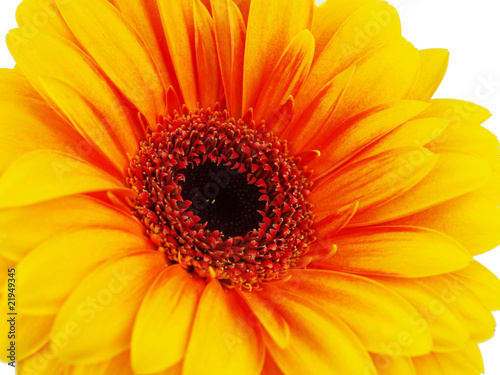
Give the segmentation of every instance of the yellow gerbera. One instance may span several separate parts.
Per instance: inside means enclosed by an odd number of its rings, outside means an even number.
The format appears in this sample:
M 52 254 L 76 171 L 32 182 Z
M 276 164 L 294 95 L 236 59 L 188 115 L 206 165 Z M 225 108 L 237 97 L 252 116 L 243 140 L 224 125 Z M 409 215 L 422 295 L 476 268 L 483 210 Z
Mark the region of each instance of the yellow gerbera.
M 449 53 L 439 49 L 419 51 L 402 38 L 398 13 L 386 2 L 371 0 L 331 0 L 316 8 L 312 0 L 48 0 L 24 0 L 18 11 L 19 28 L 8 34 L 8 44 L 18 67 L 0 70 L 0 227 L 4 235 L 0 255 L 16 282 L 3 271 L 2 308 L 16 295 L 17 340 L 13 346 L 21 375 L 297 374 L 378 375 L 479 374 L 483 369 L 478 344 L 493 336 L 495 323 L 491 310 L 500 309 L 500 280 L 472 258 L 500 244 L 500 170 L 497 138 L 479 125 L 489 117 L 489 111 L 467 102 L 430 99 L 445 73 Z M 2 319 L 1 332 L 9 332 L 8 320 Z M 3 333 L 2 349 L 12 345 Z

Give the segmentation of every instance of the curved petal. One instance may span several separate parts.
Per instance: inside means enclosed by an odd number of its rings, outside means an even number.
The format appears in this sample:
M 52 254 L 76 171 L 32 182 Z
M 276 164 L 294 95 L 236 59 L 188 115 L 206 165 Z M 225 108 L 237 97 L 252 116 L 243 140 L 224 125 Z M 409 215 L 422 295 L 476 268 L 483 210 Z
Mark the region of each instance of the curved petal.
M 447 375 L 442 368 L 433 353 L 425 356 L 412 358 L 414 366 L 416 370 L 417 374 L 436 375 Z
M 121 182 L 103 171 L 89 164 L 70 155 L 48 150 L 32 151 L 22 156 L 12 163 L 0 179 L 0 208 L 15 207 L 28 205 L 46 201 L 53 199 L 76 194 L 112 190 L 130 192 Z
M 157 247 L 147 238 L 136 236 L 123 231 L 100 229 L 85 229 L 56 236 L 41 244 L 27 255 L 17 266 L 17 270 L 24 276 L 17 281 L 18 292 L 23 295 L 23 303 L 19 310 L 28 314 L 44 315 L 57 313 L 66 299 L 71 293 L 86 276 L 100 265 L 111 259 L 140 250 L 153 250 Z M 56 282 L 64 279 L 63 283 Z
M 421 63 L 420 71 L 417 79 L 407 97 L 408 99 L 427 100 L 431 98 L 438 88 L 444 77 L 448 66 L 449 58 L 449 51 L 444 49 L 428 49 L 420 51 Z
M 39 351 L 49 340 L 49 336 L 53 322 L 55 318 L 53 315 L 45 316 L 18 315 L 17 325 L 18 329 L 17 341 L 18 345 L 17 362 L 25 359 Z
M 282 349 L 271 339 L 265 336 L 268 349 L 276 362 L 283 372 L 289 375 L 318 374 L 336 373 L 341 374 L 361 374 L 374 371 L 372 362 L 364 346 L 350 329 L 339 319 L 334 316 L 330 315 L 317 305 L 284 290 L 274 287 L 267 287 L 261 292 L 270 303 L 274 304 L 277 310 L 285 319 L 290 327 L 290 343 L 286 348 Z
M 18 371 L 20 375 L 61 375 L 66 374 L 72 370 L 72 366 L 69 364 L 61 362 L 57 357 L 58 351 L 59 350 L 57 346 L 52 346 L 48 344 L 42 349 L 35 354 L 26 359 L 23 360 L 18 363 Z
M 119 229 L 138 236 L 144 234 L 144 227 L 132 217 L 101 201 L 87 196 L 72 196 L 40 203 L 35 205 L 0 210 L 0 226 L 6 237 L 2 239 L 2 245 L 0 253 L 10 259 L 17 261 L 21 260 L 29 251 L 51 237 L 66 232 L 87 228 L 96 228 Z
M 333 241 L 337 246 L 338 250 L 335 256 L 320 263 L 319 267 L 350 273 L 370 275 L 379 275 L 394 276 L 406 278 L 425 277 L 456 271 L 467 267 L 473 259 L 463 246 L 453 239 L 439 232 L 421 227 L 399 226 L 375 226 L 345 231 L 336 235 L 332 235 Z
M 157 276 L 166 265 L 165 255 L 156 251 L 145 251 L 136 253 L 113 260 L 101 266 L 88 276 L 73 292 L 59 311 L 52 330 L 53 335 L 64 331 L 70 323 L 77 333 L 66 345 L 60 349 L 59 356 L 62 360 L 79 364 L 86 364 L 102 361 L 116 356 L 129 348 L 133 324 L 143 296 Z M 94 340 L 98 336 L 100 340 Z
M 385 355 L 371 354 L 374 364 L 377 370 L 377 375 L 417 375 L 415 368 L 412 361 L 410 357 L 394 356 L 389 355 Z
M 76 37 L 83 47 L 121 91 L 145 116 L 151 124 L 156 124 L 157 116 L 165 113 L 165 91 L 155 65 L 145 45 L 121 13 L 106 0 L 88 0 L 84 3 L 76 1 L 55 0 L 64 18 Z
M 132 366 L 136 373 L 156 373 L 173 366 L 183 359 L 188 343 L 199 299 L 203 292 L 205 285 L 201 279 L 190 276 L 186 270 L 177 265 L 168 268 L 160 274 L 145 296 L 138 313 L 134 326 L 131 345 L 131 356 Z
M 248 22 L 244 61 L 243 90 L 243 101 L 242 112 L 244 113 L 250 108 L 255 106 L 259 95 L 270 76 L 273 69 L 279 61 L 281 55 L 295 35 L 305 29 L 309 28 L 312 22 L 314 6 L 314 0 L 296 0 L 292 2 L 260 0 L 251 0 L 250 5 L 250 10 Z
M 390 350 L 395 346 L 399 347 L 400 355 L 412 356 L 425 354 L 431 351 L 432 345 L 430 332 L 412 324 L 412 320 L 419 316 L 418 312 L 404 299 L 382 285 L 367 278 L 333 271 L 315 270 L 294 270 L 292 274 L 292 279 L 281 286 L 282 289 L 315 303 L 320 306 L 331 315 L 341 319 L 349 326 L 369 351 L 381 354 L 391 354 Z
M 184 362 L 183 375 L 209 375 L 213 374 L 228 375 L 232 374 L 251 375 L 260 373 L 264 362 L 265 350 L 259 332 L 247 322 L 245 312 L 242 308 L 238 296 L 234 293 L 224 291 L 218 280 L 213 280 L 206 287 L 200 300 Z
M 390 201 L 417 185 L 430 172 L 438 160 L 438 156 L 423 148 L 412 148 L 396 149 L 350 164 L 322 179 L 314 188 L 310 196 L 310 200 L 315 206 L 315 218 L 320 220 L 334 212 L 338 209 L 355 200 L 359 201 L 358 210 L 353 220 L 357 222 L 356 217 L 363 216 L 364 212 L 372 212 L 377 206 Z
M 3 100 L 13 97 L 19 96 L 38 100 L 43 102 L 43 99 L 34 88 L 23 74 L 20 73 L 18 69 L 12 69 L 0 68 L 0 95 Z

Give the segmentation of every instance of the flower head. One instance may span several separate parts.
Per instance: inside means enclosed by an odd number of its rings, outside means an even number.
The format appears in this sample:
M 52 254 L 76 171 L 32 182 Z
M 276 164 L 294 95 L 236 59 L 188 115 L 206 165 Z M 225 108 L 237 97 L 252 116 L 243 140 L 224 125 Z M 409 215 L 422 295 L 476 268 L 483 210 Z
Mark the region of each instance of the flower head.
M 17 276 L 20 375 L 115 374 L 145 375 L 193 374 L 352 374 L 407 375 L 437 373 L 479 374 L 483 368 L 477 344 L 493 336 L 495 323 L 491 311 L 500 308 L 500 280 L 471 257 L 500 245 L 498 140 L 479 125 L 490 116 L 484 108 L 462 101 L 430 99 L 444 76 L 448 61 L 447 50 L 418 50 L 402 37 L 397 11 L 385 2 L 366 0 L 330 0 L 317 8 L 312 0 L 111 0 L 24 0 L 18 11 L 19 26 L 6 39 L 18 67 L 0 70 L 1 126 L 0 141 L 0 225 L 5 233 L 0 258 Z M 4 290 L 2 306 L 7 308 L 9 295 Z M 44 14 L 46 21 L 31 27 Z

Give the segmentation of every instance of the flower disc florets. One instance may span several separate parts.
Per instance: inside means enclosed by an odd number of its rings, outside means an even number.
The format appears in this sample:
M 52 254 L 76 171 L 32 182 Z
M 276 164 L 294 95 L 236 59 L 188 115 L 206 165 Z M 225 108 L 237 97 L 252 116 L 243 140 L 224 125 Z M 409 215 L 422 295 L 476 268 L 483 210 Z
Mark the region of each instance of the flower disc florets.
M 308 174 L 297 166 L 297 160 L 289 156 L 286 145 L 262 125 L 257 128 L 231 118 L 227 111 L 200 110 L 196 112 L 168 117 L 142 142 L 140 151 L 131 163 L 129 183 L 138 194 L 134 204 L 135 213 L 148 229 L 151 238 L 168 256 L 170 260 L 205 278 L 216 278 L 226 285 L 248 288 L 257 287 L 260 283 L 285 277 L 289 269 L 299 265 L 312 239 L 312 221 L 311 206 L 307 201 L 310 185 L 307 181 Z

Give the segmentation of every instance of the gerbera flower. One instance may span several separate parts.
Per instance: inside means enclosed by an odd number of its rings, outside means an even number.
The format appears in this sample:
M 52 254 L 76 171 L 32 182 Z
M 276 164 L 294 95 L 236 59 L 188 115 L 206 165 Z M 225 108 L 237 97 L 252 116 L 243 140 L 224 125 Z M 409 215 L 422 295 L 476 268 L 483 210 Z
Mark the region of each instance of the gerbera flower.
M 445 73 L 449 53 L 440 49 L 419 51 L 402 37 L 398 15 L 388 3 L 368 0 L 331 0 L 317 8 L 311 0 L 203 0 L 91 0 L 24 1 L 18 11 L 19 28 L 9 33 L 8 44 L 18 67 L 0 70 L 1 130 L 0 224 L 5 235 L 0 253 L 5 267 L 15 268 L 18 300 L 17 353 L 20 374 L 339 374 L 479 374 L 483 369 L 478 344 L 493 336 L 495 324 L 491 311 L 500 308 L 500 280 L 472 258 L 500 244 L 498 140 L 479 125 L 489 117 L 487 109 L 456 100 L 430 100 Z M 1 307 L 6 309 L 8 294 L 4 292 Z

